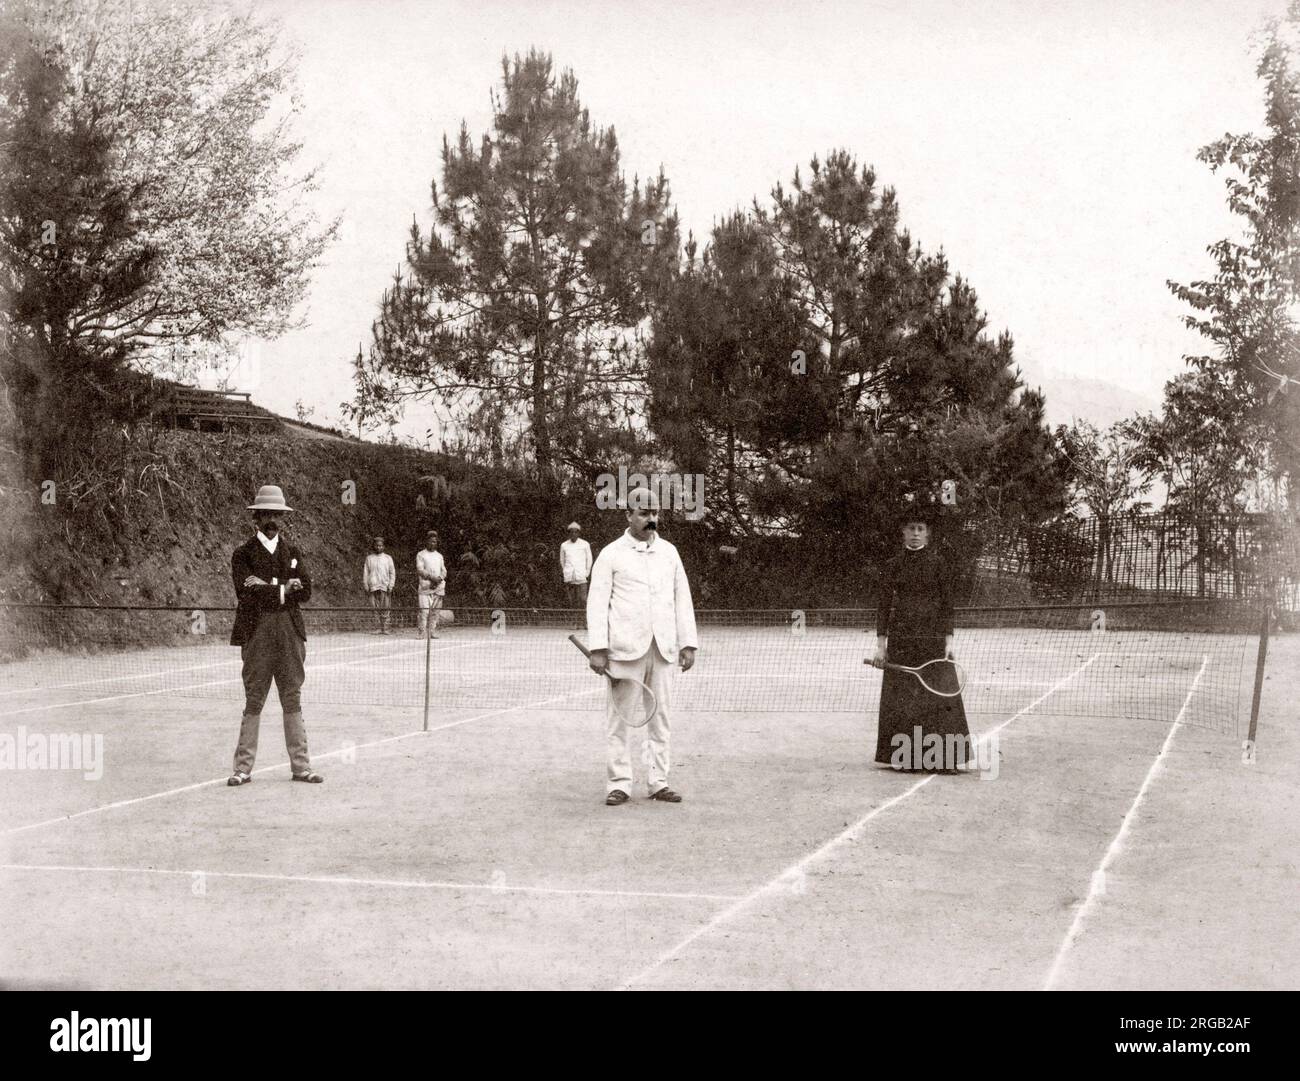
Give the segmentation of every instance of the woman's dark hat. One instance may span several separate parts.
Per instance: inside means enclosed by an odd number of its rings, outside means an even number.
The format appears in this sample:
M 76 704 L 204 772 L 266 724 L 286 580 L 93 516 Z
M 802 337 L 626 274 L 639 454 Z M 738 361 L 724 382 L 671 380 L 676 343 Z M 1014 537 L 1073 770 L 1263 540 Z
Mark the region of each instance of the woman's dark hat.
M 923 493 L 910 492 L 904 494 L 899 506 L 896 518 L 896 526 L 901 529 L 910 522 L 921 522 L 933 529 L 941 522 L 942 516 L 938 503 L 934 498 Z

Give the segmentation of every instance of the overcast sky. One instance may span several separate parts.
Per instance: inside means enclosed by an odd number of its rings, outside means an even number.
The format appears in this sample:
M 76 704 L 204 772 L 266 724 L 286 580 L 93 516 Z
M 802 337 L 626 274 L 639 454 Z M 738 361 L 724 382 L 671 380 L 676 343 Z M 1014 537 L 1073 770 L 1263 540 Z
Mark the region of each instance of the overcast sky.
M 448 2 L 429 0 L 261 0 L 300 45 L 303 163 L 321 162 L 320 213 L 345 215 L 343 236 L 318 270 L 305 309 L 307 327 L 256 347 L 239 381 L 265 405 L 290 415 L 298 398 L 328 421 L 351 394 L 349 359 L 368 339 L 379 296 L 401 261 L 412 214 L 427 226 L 442 137 L 467 122 L 476 140 L 490 125 L 489 90 L 500 82 L 500 56 L 538 47 L 577 73 L 580 97 L 596 124 L 616 128 L 627 175 L 666 171 L 684 227 L 702 236 L 716 219 L 790 177 L 795 166 L 832 148 L 846 147 L 897 191 L 904 224 L 928 250 L 941 247 L 982 298 L 993 331 L 1011 330 L 1028 379 L 1067 375 L 1101 378 L 1154 401 L 1198 339 L 1179 323 L 1183 311 L 1164 284 L 1210 273 L 1206 245 L 1231 229 L 1222 181 L 1194 158 L 1198 148 L 1225 132 L 1261 129 L 1264 110 L 1249 39 L 1265 17 L 1283 12 L 1285 0 L 980 0 L 813 2 Z

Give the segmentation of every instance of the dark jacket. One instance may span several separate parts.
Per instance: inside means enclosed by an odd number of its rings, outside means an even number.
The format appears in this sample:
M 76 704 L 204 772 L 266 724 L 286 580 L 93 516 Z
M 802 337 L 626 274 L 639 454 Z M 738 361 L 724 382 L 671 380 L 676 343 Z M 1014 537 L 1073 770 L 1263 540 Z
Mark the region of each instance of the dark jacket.
M 232 578 L 237 598 L 237 611 L 231 638 L 231 645 L 242 645 L 249 641 L 262 615 L 282 610 L 288 612 L 296 632 L 305 642 L 307 633 L 298 606 L 310 600 L 312 585 L 301 551 L 281 536 L 274 555 L 268 552 L 255 535 L 233 552 L 231 563 Z M 280 586 L 294 576 L 301 580 L 304 589 L 295 593 L 285 590 L 283 607 L 280 600 Z M 244 587 L 243 582 L 251 574 L 269 583 L 274 579 L 278 584 Z M 296 560 L 296 567 L 291 565 Z
M 951 555 L 932 544 L 918 551 L 905 550 L 887 562 L 882 570 L 877 601 L 876 632 L 878 636 L 898 635 L 907 637 L 924 636 L 945 636 L 953 633 L 954 617 L 954 594 Z

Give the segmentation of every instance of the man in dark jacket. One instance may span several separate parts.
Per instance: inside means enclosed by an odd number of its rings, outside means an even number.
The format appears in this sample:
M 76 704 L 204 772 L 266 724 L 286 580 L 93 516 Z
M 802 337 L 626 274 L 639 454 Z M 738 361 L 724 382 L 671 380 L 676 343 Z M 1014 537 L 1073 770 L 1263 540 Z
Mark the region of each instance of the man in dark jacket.
M 261 710 L 274 679 L 279 696 L 293 780 L 319 784 L 324 778 L 311 770 L 300 700 L 304 671 L 306 633 L 299 606 L 311 598 L 311 581 L 300 552 L 280 534 L 280 517 L 290 511 L 278 486 L 263 485 L 251 507 L 257 534 L 233 552 L 231 567 L 238 606 L 230 644 L 241 646 L 243 679 L 246 700 L 230 787 L 250 782 L 258 743 Z

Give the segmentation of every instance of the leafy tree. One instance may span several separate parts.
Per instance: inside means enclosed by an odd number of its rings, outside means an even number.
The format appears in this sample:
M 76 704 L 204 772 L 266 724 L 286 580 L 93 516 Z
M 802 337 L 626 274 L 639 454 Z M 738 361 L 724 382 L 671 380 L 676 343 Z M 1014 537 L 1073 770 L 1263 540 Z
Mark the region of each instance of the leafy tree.
M 1203 595 L 1209 561 L 1220 538 L 1226 538 L 1227 549 L 1223 554 L 1236 565 L 1235 526 L 1245 518 L 1251 494 L 1267 463 L 1267 441 L 1257 422 L 1251 423 L 1249 405 L 1240 401 L 1241 385 L 1235 388 L 1217 368 L 1185 373 L 1166 383 L 1161 416 L 1143 415 L 1126 424 L 1126 431 L 1138 444 L 1137 465 L 1162 481 L 1167 493 L 1166 511 L 1191 524 L 1196 536 L 1195 551 L 1199 592 Z M 1212 529 L 1212 522 L 1230 527 L 1226 529 Z
M 108 384 L 129 363 L 148 368 L 151 350 L 173 342 L 216 341 L 231 333 L 274 335 L 290 325 L 292 309 L 304 293 L 311 268 L 332 234 L 333 226 L 319 229 L 301 200 L 314 186 L 314 174 L 289 172 L 301 147 L 290 138 L 287 117 L 274 117 L 271 106 L 293 90 L 293 57 L 280 51 L 277 29 L 246 14 L 216 13 L 196 0 L 182 0 L 165 8 L 114 0 L 19 0 L 5 11 L 0 64 L 0 371 L 36 469 L 90 417 L 83 411 L 112 397 Z
M 1071 491 L 1075 505 L 1090 511 L 1096 518 L 1113 518 L 1136 505 L 1138 497 L 1148 493 L 1151 481 L 1144 467 L 1147 457 L 1146 452 L 1136 439 L 1131 422 L 1121 421 L 1102 431 L 1090 422 L 1076 419 L 1071 425 L 1057 426 L 1056 439 L 1068 464 Z
M 1251 486 L 1264 463 L 1265 448 L 1241 422 L 1239 406 L 1221 372 L 1210 370 L 1185 373 L 1166 383 L 1161 416 L 1144 415 L 1134 419 L 1125 430 L 1139 441 L 1137 464 L 1160 478 L 1167 490 L 1167 508 L 1187 518 L 1234 517 L 1244 514 Z
M 1150 490 L 1151 484 L 1148 453 L 1129 422 L 1117 422 L 1103 432 L 1089 422 L 1076 419 L 1070 426 L 1058 426 L 1056 434 L 1057 443 L 1066 462 L 1070 488 L 1075 504 L 1090 510 L 1098 525 L 1098 544 L 1095 573 L 1098 582 L 1113 580 L 1114 558 L 1112 538 L 1116 521 L 1126 512 L 1140 510 L 1146 505 L 1138 499 Z
M 1284 20 L 1269 22 L 1256 72 L 1264 83 L 1266 129 L 1262 134 L 1227 135 L 1201 149 L 1197 156 L 1216 172 L 1225 169 L 1229 208 L 1241 219 L 1241 234 L 1215 242 L 1208 249 L 1215 263 L 1214 277 L 1186 284 L 1168 283 L 1174 294 L 1194 309 L 1184 320 L 1215 347 L 1212 353 L 1184 358 L 1201 372 L 1209 372 L 1243 408 L 1238 419 L 1239 433 L 1255 431 L 1263 434 L 1273 472 L 1288 475 L 1293 505 L 1300 493 L 1300 339 L 1297 334 L 1300 311 L 1300 75 L 1295 66 L 1296 39 L 1300 32 L 1300 0 L 1292 0 Z
M 464 125 L 455 143 L 443 138 L 442 187 L 432 184 L 434 223 L 426 235 L 413 222 L 407 247 L 407 274 L 398 273 L 383 297 L 370 351 L 358 373 L 358 396 L 392 414 L 408 399 L 435 396 L 452 407 L 451 420 L 479 431 L 502 457 L 528 456 L 547 474 L 561 461 L 577 468 L 599 462 L 609 446 L 634 446 L 639 428 L 635 417 L 644 375 L 638 340 L 649 288 L 671 271 L 678 249 L 676 216 L 668 208 L 668 183 L 662 173 L 642 187 L 635 179 L 630 189 L 620 171 L 619 149 L 614 130 L 595 128 L 579 101 L 574 73 L 554 74 L 550 56 L 535 51 L 502 62 L 502 91 L 493 97 L 493 133 L 475 144 Z

